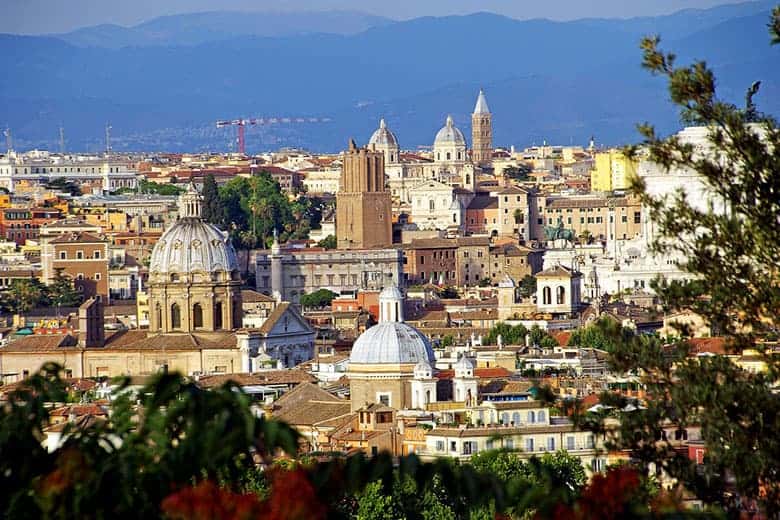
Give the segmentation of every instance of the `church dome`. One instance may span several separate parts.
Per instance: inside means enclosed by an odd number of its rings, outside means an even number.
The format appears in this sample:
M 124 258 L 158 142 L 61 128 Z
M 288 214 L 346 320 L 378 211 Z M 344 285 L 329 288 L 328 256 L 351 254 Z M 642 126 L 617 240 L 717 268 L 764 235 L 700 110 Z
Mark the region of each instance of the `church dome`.
M 396 286 L 385 287 L 380 294 L 379 299 L 380 315 L 378 324 L 366 330 L 354 343 L 349 360 L 350 364 L 411 364 L 416 365 L 422 361 L 432 364 L 436 361 L 431 345 L 426 336 L 413 327 L 403 323 L 403 296 Z
M 162 275 L 186 275 L 196 272 L 213 274 L 226 273 L 225 279 L 238 277 L 238 263 L 236 253 L 226 234 L 217 227 L 202 220 L 200 213 L 201 198 L 194 186 L 190 185 L 188 191 L 180 197 L 180 217 L 173 226 L 166 230 L 152 251 L 149 269 L 152 278 Z
M 369 145 L 375 145 L 378 147 L 398 147 L 398 142 L 396 137 L 393 132 L 388 129 L 384 119 L 381 119 L 379 128 L 373 133 L 369 141 Z
M 454 122 L 452 117 L 448 115 L 445 126 L 440 129 L 436 135 L 434 143 L 434 146 L 447 145 L 461 145 L 465 146 L 466 144 L 465 138 L 463 134 L 458 128 L 454 126 Z
M 350 364 L 356 363 L 363 364 L 416 364 L 424 360 L 432 364 L 436 361 L 429 341 L 424 335 L 414 328 L 404 323 L 387 321 L 380 323 L 366 330 L 354 343 L 349 360 Z

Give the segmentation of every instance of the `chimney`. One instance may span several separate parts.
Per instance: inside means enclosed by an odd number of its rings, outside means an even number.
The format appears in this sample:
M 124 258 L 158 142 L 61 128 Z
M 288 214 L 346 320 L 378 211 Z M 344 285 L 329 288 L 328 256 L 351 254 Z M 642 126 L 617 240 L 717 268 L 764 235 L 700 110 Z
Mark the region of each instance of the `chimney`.
M 103 304 L 99 297 L 92 297 L 83 303 L 79 308 L 79 346 L 84 347 L 102 347 L 105 343 L 104 321 Z

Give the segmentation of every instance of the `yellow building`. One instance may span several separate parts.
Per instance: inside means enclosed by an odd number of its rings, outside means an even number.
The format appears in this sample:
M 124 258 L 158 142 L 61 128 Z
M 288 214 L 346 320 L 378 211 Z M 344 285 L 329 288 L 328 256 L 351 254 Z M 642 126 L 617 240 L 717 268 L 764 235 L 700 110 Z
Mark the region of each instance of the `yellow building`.
M 632 177 L 636 175 L 638 163 L 636 160 L 627 157 L 622 151 L 613 149 L 604 152 L 600 152 L 595 155 L 595 159 L 594 170 L 591 171 L 591 190 L 604 192 L 629 189 Z

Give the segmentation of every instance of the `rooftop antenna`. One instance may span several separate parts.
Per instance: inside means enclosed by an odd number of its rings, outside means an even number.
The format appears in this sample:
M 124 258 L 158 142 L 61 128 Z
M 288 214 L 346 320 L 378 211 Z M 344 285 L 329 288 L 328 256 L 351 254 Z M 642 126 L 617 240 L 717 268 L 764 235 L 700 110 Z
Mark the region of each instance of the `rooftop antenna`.
M 111 152 L 111 149 L 110 132 L 112 128 L 109 123 L 107 123 L 105 129 L 105 135 L 106 153 L 108 156 Z
M 6 139 L 6 145 L 8 153 L 12 152 L 13 151 L 12 140 L 12 136 L 10 128 L 7 127 L 4 131 L 4 135 Z
M 62 125 L 60 125 L 59 130 L 59 150 L 61 154 L 65 154 L 65 138 L 64 129 Z

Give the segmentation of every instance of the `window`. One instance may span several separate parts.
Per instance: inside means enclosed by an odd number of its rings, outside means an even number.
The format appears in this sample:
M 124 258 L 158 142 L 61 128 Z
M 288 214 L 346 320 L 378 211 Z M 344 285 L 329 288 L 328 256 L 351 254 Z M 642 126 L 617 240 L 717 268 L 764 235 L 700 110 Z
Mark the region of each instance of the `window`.
M 634 212 L 634 223 L 637 224 L 641 223 L 641 212 Z
M 457 445 L 456 441 L 450 441 L 450 451 L 454 451 L 453 452 L 457 451 Z
M 504 441 L 504 447 L 509 450 L 515 449 L 514 448 L 514 444 L 513 439 L 509 438 Z
M 551 288 L 549 287 L 544 287 L 542 292 L 543 296 L 543 304 L 546 305 L 550 305 L 552 300 L 551 297 Z
M 436 443 L 436 450 L 440 452 L 444 451 L 445 449 L 445 444 L 443 440 L 437 440 Z
M 537 415 L 537 422 L 546 422 L 545 414 L 546 416 L 546 414 L 544 410 L 540 411 L 539 411 Z
M 550 451 L 555 451 L 555 438 L 553 437 L 548 437 L 547 442 L 547 450 Z
M 222 313 L 222 302 L 216 302 L 214 306 L 214 329 L 222 329 L 223 324 Z
M 514 412 L 512 416 L 512 422 L 515 426 L 520 424 L 520 416 L 519 412 Z
M 566 441 L 566 449 L 571 451 L 575 449 L 575 437 L 573 436 L 567 436 Z
M 82 273 L 78 273 L 76 277 L 77 280 L 84 280 L 84 274 Z
M 98 281 L 101 280 L 101 274 L 99 273 L 95 273 L 94 276 L 94 280 Z
M 627 217 L 626 215 L 622 215 L 621 220 L 622 223 L 627 223 Z
M 560 305 L 564 304 L 565 300 L 565 289 L 563 286 L 559 286 L 556 290 L 556 302 L 559 306 Z
M 59 255 L 59 259 L 62 260 L 68 259 L 67 258 L 67 253 L 64 251 L 60 251 Z
M 587 439 L 587 448 L 590 449 L 594 449 L 595 447 L 595 439 L 594 435 L 589 435 Z
M 527 438 L 526 440 L 525 447 L 525 451 L 529 452 L 533 452 L 534 450 L 534 439 L 532 438 Z
M 200 303 L 196 303 L 193 307 L 193 327 L 198 328 L 203 327 L 203 314 L 202 307 Z
M 79 259 L 83 259 L 84 255 L 83 251 L 77 251 L 76 254 L 76 258 Z
M 180 307 L 177 303 L 173 303 L 171 307 L 171 327 L 174 329 L 181 329 L 181 314 Z
M 390 406 L 391 402 L 391 394 L 389 393 L 377 393 L 377 402 L 385 406 Z
M 100 251 L 99 250 L 95 250 L 93 254 L 93 258 L 96 259 L 100 259 L 101 257 Z
M 467 441 L 463 442 L 463 454 L 465 455 L 469 455 L 477 452 L 478 451 L 478 447 L 477 442 L 473 441 Z

